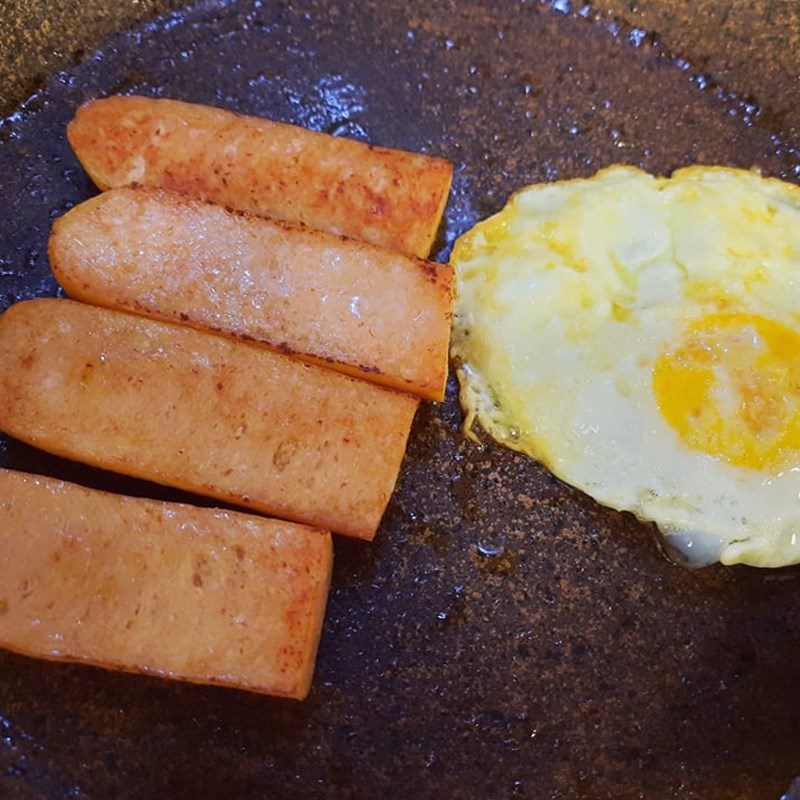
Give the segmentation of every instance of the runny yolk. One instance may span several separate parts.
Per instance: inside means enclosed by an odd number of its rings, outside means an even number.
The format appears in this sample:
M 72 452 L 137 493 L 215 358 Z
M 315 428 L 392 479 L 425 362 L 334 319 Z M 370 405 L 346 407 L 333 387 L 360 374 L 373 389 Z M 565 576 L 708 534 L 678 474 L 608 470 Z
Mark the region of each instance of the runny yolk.
M 688 447 L 724 460 L 736 466 L 765 470 L 779 470 L 790 465 L 800 465 L 800 334 L 781 323 L 756 315 L 740 313 L 716 313 L 704 317 L 692 325 L 682 344 L 657 358 L 653 374 L 653 387 L 661 414 Z

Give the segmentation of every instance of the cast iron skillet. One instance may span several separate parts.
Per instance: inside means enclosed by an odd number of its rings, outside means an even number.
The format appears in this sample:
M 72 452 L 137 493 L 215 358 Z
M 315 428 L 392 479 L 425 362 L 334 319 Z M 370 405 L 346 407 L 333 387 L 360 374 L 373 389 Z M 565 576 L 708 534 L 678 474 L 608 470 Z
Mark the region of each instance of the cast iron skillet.
M 800 601 L 799 570 L 681 569 L 663 555 L 651 528 L 598 505 L 521 455 L 464 440 L 453 379 L 445 403 L 420 409 L 396 494 L 374 545 L 338 540 L 335 575 L 313 691 L 305 704 L 0 655 L 0 796 L 62 798 L 539 798 L 777 799 L 799 771 Z M 59 291 L 48 271 L 45 246 L 51 219 L 95 192 L 65 143 L 64 126 L 84 98 L 126 91 L 200 101 L 397 147 L 444 155 L 456 163 L 455 187 L 435 257 L 445 260 L 454 238 L 477 220 L 499 209 L 511 191 L 530 182 L 589 174 L 619 160 L 664 173 L 694 162 L 754 166 L 791 181 L 800 174 L 800 157 L 766 112 L 697 76 L 690 64 L 664 55 L 649 37 L 570 8 L 568 3 L 375 2 L 220 2 L 163 17 L 116 38 L 54 78 L 0 127 L 0 306 Z M 2 438 L 0 464 L 139 495 L 178 498 L 178 493 L 76 466 Z

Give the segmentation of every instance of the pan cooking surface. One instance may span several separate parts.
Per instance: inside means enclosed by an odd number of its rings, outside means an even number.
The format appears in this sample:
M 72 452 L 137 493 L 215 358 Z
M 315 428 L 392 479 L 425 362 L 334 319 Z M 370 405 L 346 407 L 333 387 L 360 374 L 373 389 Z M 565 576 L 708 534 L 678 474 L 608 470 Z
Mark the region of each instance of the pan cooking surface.
M 0 655 L 0 796 L 84 797 L 477 798 L 778 798 L 800 770 L 797 693 L 800 685 L 800 571 L 716 567 L 689 573 L 663 556 L 651 527 L 599 506 L 517 453 L 464 440 L 453 378 L 444 404 L 420 409 L 399 484 L 375 544 L 337 540 L 334 581 L 312 695 L 305 704 Z M 696 162 L 761 167 L 767 174 L 797 181 L 800 157 L 754 107 L 696 77 L 690 64 L 664 56 L 646 35 L 569 10 L 567 4 L 371 1 L 357 4 L 260 2 L 206 3 L 119 36 L 86 61 L 56 78 L 0 127 L 0 179 L 4 196 L 0 227 L 0 306 L 58 291 L 47 267 L 46 240 L 52 219 L 95 192 L 65 143 L 65 125 L 84 98 L 116 92 L 132 92 L 208 103 L 387 145 L 446 156 L 456 163 L 456 180 L 436 258 L 445 260 L 455 236 L 503 205 L 510 192 L 526 183 L 587 175 L 614 162 L 628 162 L 658 173 Z M 139 495 L 186 500 L 185 495 L 74 465 L 0 438 L 0 464 Z

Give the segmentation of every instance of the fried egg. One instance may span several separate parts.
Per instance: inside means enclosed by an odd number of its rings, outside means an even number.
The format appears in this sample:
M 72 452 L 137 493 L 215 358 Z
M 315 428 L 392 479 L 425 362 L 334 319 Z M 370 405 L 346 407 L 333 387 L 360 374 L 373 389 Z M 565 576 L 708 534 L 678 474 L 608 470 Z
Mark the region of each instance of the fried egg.
M 606 505 L 656 523 L 671 545 L 694 565 L 722 562 L 774 567 L 800 562 L 800 187 L 738 169 L 698 167 L 679 170 L 669 178 L 654 177 L 636 168 L 615 166 L 591 178 L 532 186 L 518 192 L 501 212 L 474 227 L 457 241 L 451 260 L 457 274 L 452 352 L 457 365 L 467 429 L 476 421 L 498 441 L 543 462 L 555 475 Z

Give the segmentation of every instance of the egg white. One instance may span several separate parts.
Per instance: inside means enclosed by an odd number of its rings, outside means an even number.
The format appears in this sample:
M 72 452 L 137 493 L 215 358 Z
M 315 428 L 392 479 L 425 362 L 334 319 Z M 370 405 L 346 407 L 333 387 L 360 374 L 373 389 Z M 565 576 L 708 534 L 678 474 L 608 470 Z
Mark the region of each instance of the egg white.
M 654 390 L 654 369 L 659 358 L 679 346 L 698 319 L 729 311 L 758 316 L 800 333 L 800 187 L 736 169 L 693 167 L 659 179 L 632 167 L 611 167 L 589 179 L 531 186 L 517 193 L 502 212 L 478 225 L 458 240 L 451 259 L 457 274 L 452 352 L 457 364 L 468 428 L 476 420 L 498 441 L 542 461 L 559 477 L 609 506 L 654 522 L 694 565 L 716 561 L 773 567 L 800 562 L 800 451 L 784 454 L 779 466 L 745 467 L 688 445 L 664 417 Z M 786 407 L 800 407 L 800 396 L 789 396 Z

